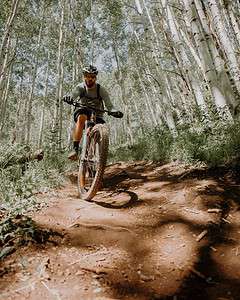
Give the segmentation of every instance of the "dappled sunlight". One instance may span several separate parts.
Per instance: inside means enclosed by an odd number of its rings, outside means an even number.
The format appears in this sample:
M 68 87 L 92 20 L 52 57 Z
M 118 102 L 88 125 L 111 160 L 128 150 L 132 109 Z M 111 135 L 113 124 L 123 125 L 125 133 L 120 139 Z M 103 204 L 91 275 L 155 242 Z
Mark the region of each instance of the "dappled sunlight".
M 100 191 L 92 201 L 83 201 L 78 198 L 75 185 L 68 185 L 49 196 L 48 205 L 41 213 L 36 213 L 34 217 L 38 225 L 62 233 L 62 237 L 58 244 L 46 244 L 45 249 L 40 252 L 35 264 L 30 264 L 33 269 L 40 260 L 50 260 L 51 264 L 46 269 L 47 276 L 52 277 L 51 284 L 47 282 L 49 287 L 55 287 L 59 293 L 67 294 L 74 298 L 77 294 L 86 295 L 93 299 L 129 299 L 138 300 L 159 299 L 176 295 L 189 294 L 189 299 L 195 299 L 193 295 L 197 286 L 201 300 L 208 294 L 213 293 L 209 289 L 205 292 L 201 288 L 210 283 L 217 281 L 220 275 L 228 280 L 236 281 L 235 288 L 239 275 L 239 266 L 238 259 L 240 251 L 238 247 L 240 213 L 236 187 L 226 189 L 213 178 L 201 180 L 194 178 L 190 178 L 180 181 L 162 166 L 158 171 L 157 177 L 148 177 L 141 179 L 147 174 L 143 172 L 144 165 L 142 162 L 126 171 L 112 168 L 108 187 Z M 35 275 L 29 274 L 29 280 L 34 281 L 39 293 L 45 295 L 45 290 Z M 147 172 L 154 174 L 154 165 L 150 164 Z M 23 286 L 15 279 L 16 289 Z M 64 286 L 58 284 L 59 280 L 64 280 Z M 28 287 L 30 298 L 34 296 Z M 159 174 L 162 167 L 164 174 Z M 168 180 L 162 179 L 167 174 Z M 81 286 L 85 287 L 86 291 L 81 290 Z M 4 285 L 6 291 L 8 285 Z M 186 284 L 188 291 L 184 289 Z M 223 295 L 219 292 L 219 298 Z M 221 288 L 224 283 L 220 282 Z
M 216 264 L 219 271 L 226 279 L 234 279 L 239 280 L 240 276 L 240 245 L 239 241 L 234 245 L 220 245 L 217 247 L 217 251 L 213 251 L 211 254 L 211 257 Z

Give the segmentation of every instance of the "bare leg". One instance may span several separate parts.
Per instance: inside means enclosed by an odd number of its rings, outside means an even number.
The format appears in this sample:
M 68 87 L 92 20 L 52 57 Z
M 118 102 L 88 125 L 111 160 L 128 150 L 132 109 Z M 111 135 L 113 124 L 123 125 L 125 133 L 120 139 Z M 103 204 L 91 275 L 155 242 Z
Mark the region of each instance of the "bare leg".
M 73 141 L 76 142 L 80 142 L 82 137 L 82 133 L 85 125 L 85 121 L 87 120 L 87 116 L 85 115 L 79 115 L 77 120 L 75 128 L 73 134 Z
M 78 159 L 79 145 L 80 142 L 82 137 L 82 133 L 85 125 L 85 121 L 87 120 L 87 116 L 85 115 L 79 115 L 77 120 L 75 128 L 73 132 L 73 149 L 74 149 L 68 156 L 68 158 L 72 160 L 76 160 Z

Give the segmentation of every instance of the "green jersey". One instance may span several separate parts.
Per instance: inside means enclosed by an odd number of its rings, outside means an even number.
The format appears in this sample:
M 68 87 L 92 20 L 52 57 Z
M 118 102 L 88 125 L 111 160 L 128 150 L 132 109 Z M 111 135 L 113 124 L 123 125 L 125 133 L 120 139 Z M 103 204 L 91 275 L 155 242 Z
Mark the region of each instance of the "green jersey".
M 109 111 L 115 110 L 114 109 L 114 107 L 110 100 L 109 94 L 108 93 L 105 88 L 104 88 L 97 83 L 95 85 L 93 88 L 88 88 L 83 82 L 76 86 L 72 92 L 72 96 L 73 100 L 78 100 L 78 103 L 83 104 L 81 105 L 91 106 L 97 109 L 104 109 L 105 106 Z M 102 117 L 103 113 L 99 112 L 97 112 L 97 116 L 98 116 Z

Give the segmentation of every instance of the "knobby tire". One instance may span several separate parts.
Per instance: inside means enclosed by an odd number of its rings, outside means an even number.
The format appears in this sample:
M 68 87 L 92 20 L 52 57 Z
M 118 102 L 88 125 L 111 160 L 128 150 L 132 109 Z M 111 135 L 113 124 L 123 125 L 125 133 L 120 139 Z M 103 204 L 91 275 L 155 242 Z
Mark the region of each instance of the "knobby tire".
M 102 183 L 104 171 L 107 161 L 108 151 L 109 139 L 108 128 L 103 124 L 96 124 L 91 131 L 90 134 L 88 146 L 88 151 L 90 148 L 91 142 L 96 141 L 94 148 L 98 144 L 99 150 L 98 148 L 99 154 L 99 159 L 95 175 L 92 183 L 88 190 L 85 189 L 85 185 L 87 169 L 87 164 L 81 161 L 80 161 L 78 177 L 78 190 L 80 198 L 84 200 L 91 200 L 96 194 L 100 188 Z

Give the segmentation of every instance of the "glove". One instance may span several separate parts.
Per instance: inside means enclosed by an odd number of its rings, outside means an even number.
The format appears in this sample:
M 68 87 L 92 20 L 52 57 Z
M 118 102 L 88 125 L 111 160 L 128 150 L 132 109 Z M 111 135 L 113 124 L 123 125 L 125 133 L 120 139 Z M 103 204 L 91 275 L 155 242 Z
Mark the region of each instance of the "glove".
M 62 101 L 68 103 L 69 104 L 73 104 L 73 99 L 69 96 L 64 96 L 62 99 Z
M 113 111 L 108 114 L 116 118 L 122 118 L 123 117 L 123 113 L 120 111 Z

